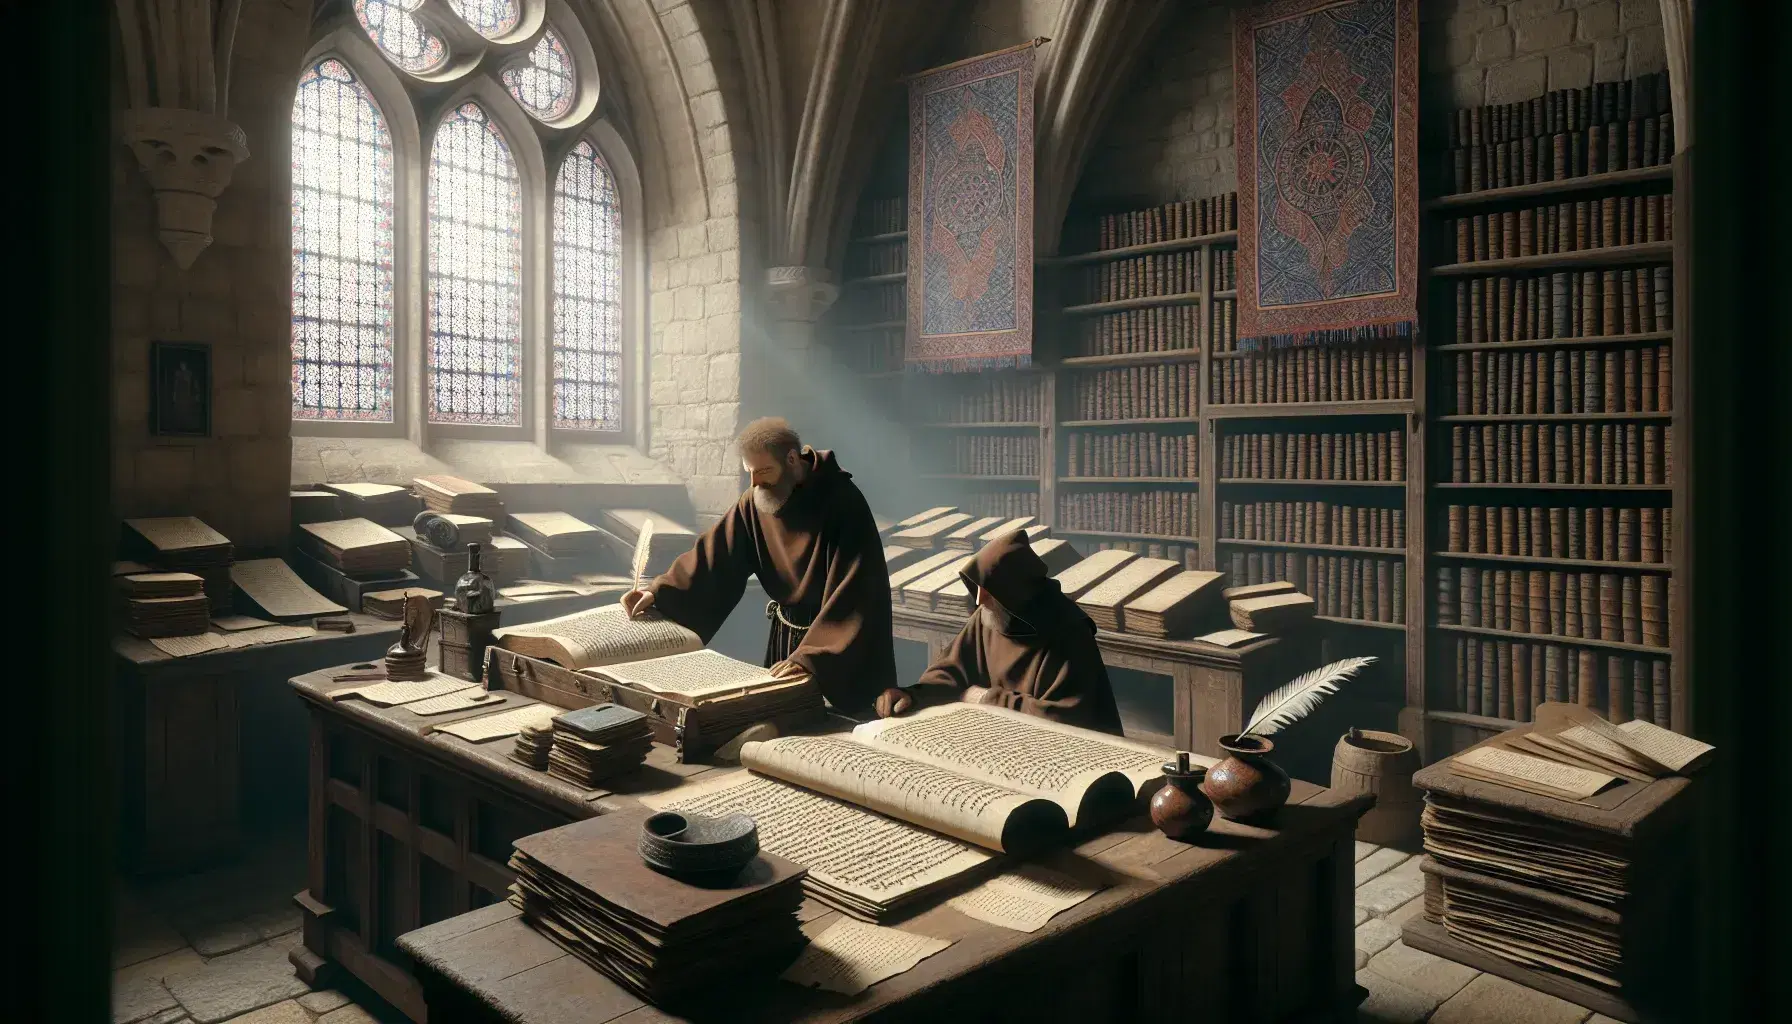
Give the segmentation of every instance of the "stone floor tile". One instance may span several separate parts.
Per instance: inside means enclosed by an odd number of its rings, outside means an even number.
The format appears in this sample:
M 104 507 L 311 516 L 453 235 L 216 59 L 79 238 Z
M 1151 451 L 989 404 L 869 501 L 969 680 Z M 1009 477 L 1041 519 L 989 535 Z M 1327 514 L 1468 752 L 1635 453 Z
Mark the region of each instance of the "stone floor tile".
M 1359 887 L 1405 862 L 1411 855 L 1393 848 L 1380 848 L 1368 856 L 1355 862 L 1355 875 L 1354 884 Z
M 245 919 L 193 925 L 185 933 L 196 952 L 209 959 L 238 951 L 263 941 L 263 936 L 257 927 Z
M 1353 907 L 1354 916 L 1353 919 L 1353 927 L 1360 925 L 1370 917 L 1369 912 L 1361 907 Z
M 357 1005 L 349 1004 L 324 1015 L 318 1018 L 317 1024 L 383 1024 L 380 1020 L 365 1009 Z
M 113 1024 L 133 1024 L 176 1006 L 177 1002 L 160 981 L 149 977 L 140 977 L 127 980 L 115 980 L 111 994 L 112 1018 Z
M 118 907 L 114 917 L 113 968 L 120 968 L 170 953 L 187 946 L 185 938 L 162 916 L 134 898 L 129 903 Z
M 141 1024 L 188 1024 L 191 1020 L 183 1008 L 178 1005 L 144 1020 Z
M 310 988 L 297 978 L 287 956 L 287 948 L 279 943 L 264 943 L 211 960 L 196 970 L 169 976 L 163 983 L 199 1024 L 214 1024 L 284 1000 L 293 999 L 308 992 Z
M 1354 860 L 1359 862 L 1374 852 L 1379 848 L 1372 844 L 1358 841 L 1354 842 Z
M 1424 901 L 1422 895 L 1409 901 L 1386 915 L 1386 919 L 1397 925 L 1403 926 L 1415 917 L 1422 916 L 1424 909 Z
M 159 982 L 170 975 L 182 973 L 203 966 L 205 960 L 190 947 L 183 946 L 175 951 L 119 969 L 114 971 L 114 985 L 146 978 Z
M 1519 985 L 1493 975 L 1481 974 L 1468 983 L 1462 990 L 1441 1005 L 1431 1020 L 1433 1024 L 1581 1024 L 1591 1015 L 1591 1011 L 1555 997 Z
M 1400 939 L 1400 929 L 1382 919 L 1372 919 L 1355 928 L 1354 937 L 1355 949 L 1372 957 Z
M 1423 893 L 1423 880 L 1420 870 L 1423 857 L 1412 857 L 1391 870 L 1357 887 L 1355 891 L 1355 903 L 1377 916 L 1389 914 Z
M 311 1024 L 312 1016 L 295 1000 L 286 1000 L 230 1019 L 228 1024 Z
M 1361 949 L 1354 950 L 1354 970 L 1361 971 L 1366 967 L 1370 957 Z
M 1358 1009 L 1357 1021 L 1361 1024 L 1420 1024 L 1438 1005 L 1438 1001 L 1430 996 L 1410 989 L 1371 971 L 1363 970 L 1356 974 L 1357 983 L 1367 989 L 1368 995 Z
M 349 998 L 341 992 L 333 989 L 313 992 L 299 998 L 298 1003 L 313 1014 L 322 1014 L 340 1007 L 350 1002 Z
M 1441 1002 L 1453 996 L 1479 974 L 1476 969 L 1409 947 L 1402 941 L 1396 941 L 1371 959 L 1368 969 L 1406 987 L 1433 996 Z
M 299 928 L 302 924 L 302 913 L 289 899 L 279 907 L 249 915 L 243 922 L 254 928 L 265 940 L 287 934 Z
M 1623 1023 L 1602 1014 L 1594 1013 L 1585 1024 L 1621 1024 Z

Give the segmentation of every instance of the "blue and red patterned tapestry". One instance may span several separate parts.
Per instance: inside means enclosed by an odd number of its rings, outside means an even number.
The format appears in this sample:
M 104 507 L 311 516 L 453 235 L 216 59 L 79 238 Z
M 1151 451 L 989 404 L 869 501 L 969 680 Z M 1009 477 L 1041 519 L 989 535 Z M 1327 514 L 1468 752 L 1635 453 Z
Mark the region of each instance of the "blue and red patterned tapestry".
M 1416 321 L 1418 268 L 1417 73 L 1416 0 L 1284 0 L 1235 13 L 1234 32 L 1239 225 L 1238 328 L 1241 348 L 1246 350 L 1410 337 Z
M 1033 335 L 1033 81 L 1036 43 L 1029 44 L 923 72 L 910 80 L 909 227 L 905 364 L 909 369 L 940 373 L 1021 367 L 1031 363 Z

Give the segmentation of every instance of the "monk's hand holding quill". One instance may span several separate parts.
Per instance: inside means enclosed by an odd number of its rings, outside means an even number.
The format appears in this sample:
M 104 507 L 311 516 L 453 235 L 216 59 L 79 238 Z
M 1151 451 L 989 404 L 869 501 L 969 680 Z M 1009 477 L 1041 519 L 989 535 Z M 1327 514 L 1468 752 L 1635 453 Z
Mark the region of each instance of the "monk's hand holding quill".
M 652 607 L 654 603 L 654 594 L 650 591 L 637 589 L 631 591 L 624 595 L 621 602 L 626 615 L 631 619 L 637 618 Z
M 880 718 L 897 717 L 910 711 L 914 705 L 913 698 L 901 688 L 887 688 L 878 697 L 875 704 L 875 710 Z

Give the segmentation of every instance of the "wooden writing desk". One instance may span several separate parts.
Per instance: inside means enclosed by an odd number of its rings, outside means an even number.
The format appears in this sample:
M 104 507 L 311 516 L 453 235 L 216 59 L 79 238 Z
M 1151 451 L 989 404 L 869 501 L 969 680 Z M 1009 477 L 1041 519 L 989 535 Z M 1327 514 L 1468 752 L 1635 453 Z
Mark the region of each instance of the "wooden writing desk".
M 234 854 L 242 833 L 241 794 L 250 789 L 261 800 L 278 804 L 287 788 L 295 805 L 302 792 L 302 780 L 288 767 L 302 761 L 303 731 L 292 719 L 291 703 L 284 682 L 295 675 L 328 666 L 378 660 L 396 639 L 400 623 L 354 612 L 355 633 L 321 632 L 309 638 L 177 658 L 165 654 L 148 641 L 130 635 L 115 635 L 114 720 L 121 794 L 123 862 L 130 870 L 148 872 L 182 870 Z M 517 624 L 563 615 L 615 599 L 613 595 L 567 596 L 528 602 L 498 601 L 503 624 Z M 283 786 L 283 773 L 291 773 L 290 785 Z
M 1302 632 L 1270 637 L 1231 649 L 1188 641 L 1171 641 L 1100 630 L 1097 640 L 1105 665 L 1170 677 L 1173 691 L 1172 736 L 1164 737 L 1137 736 L 1210 757 L 1224 757 L 1219 738 L 1243 730 L 1245 716 L 1264 695 L 1320 663 L 1318 637 Z M 898 605 L 893 608 L 895 636 L 928 645 L 929 661 L 939 657 L 962 629 L 966 616 L 923 611 Z
M 292 680 L 311 713 L 311 818 L 303 943 L 292 957 L 307 981 L 334 963 L 357 976 L 417 1021 L 514 1020 L 641 1024 L 671 1020 L 618 988 L 521 922 L 504 897 L 512 876 L 506 865 L 515 838 L 620 807 L 722 769 L 673 763 L 668 749 L 656 746 L 643 770 L 609 790 L 583 790 L 509 760 L 510 739 L 474 745 L 423 727 L 486 711 L 424 719 L 403 710 L 328 699 L 329 671 Z M 1109 873 L 1114 885 L 1030 935 L 981 924 L 939 905 L 899 925 L 958 940 L 951 948 L 848 1003 L 790 987 L 762 1008 L 766 1020 L 910 1019 L 1144 1020 L 1211 1006 L 1213 1020 L 1281 1020 L 1355 1004 L 1351 915 L 1354 826 L 1369 803 L 1296 781 L 1293 800 L 1273 831 L 1220 824 L 1201 846 L 1168 841 L 1142 820 L 1083 842 L 1077 850 Z M 832 913 L 810 901 L 803 912 L 811 932 L 832 922 Z

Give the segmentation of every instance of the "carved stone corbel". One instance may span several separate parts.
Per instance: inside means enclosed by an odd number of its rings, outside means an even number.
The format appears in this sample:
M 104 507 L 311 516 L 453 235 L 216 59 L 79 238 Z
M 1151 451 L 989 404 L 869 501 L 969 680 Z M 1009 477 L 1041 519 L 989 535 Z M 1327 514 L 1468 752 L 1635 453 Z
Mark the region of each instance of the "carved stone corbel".
M 159 238 L 182 270 L 188 269 L 212 241 L 211 226 L 217 198 L 229 184 L 236 165 L 248 156 L 245 133 L 235 124 L 216 115 L 178 108 L 146 108 L 123 113 L 123 141 L 131 148 L 154 191 Z
M 117 115 L 121 141 L 133 151 L 155 194 L 159 237 L 181 269 L 188 269 L 212 240 L 211 226 L 217 198 L 230 183 L 236 165 L 249 156 L 245 132 L 226 117 L 230 62 L 241 0 L 117 0 L 125 77 L 131 108 Z
M 774 320 L 782 322 L 812 324 L 838 299 L 839 287 L 828 280 L 828 271 L 801 265 L 769 268 L 767 286 L 768 308 Z

